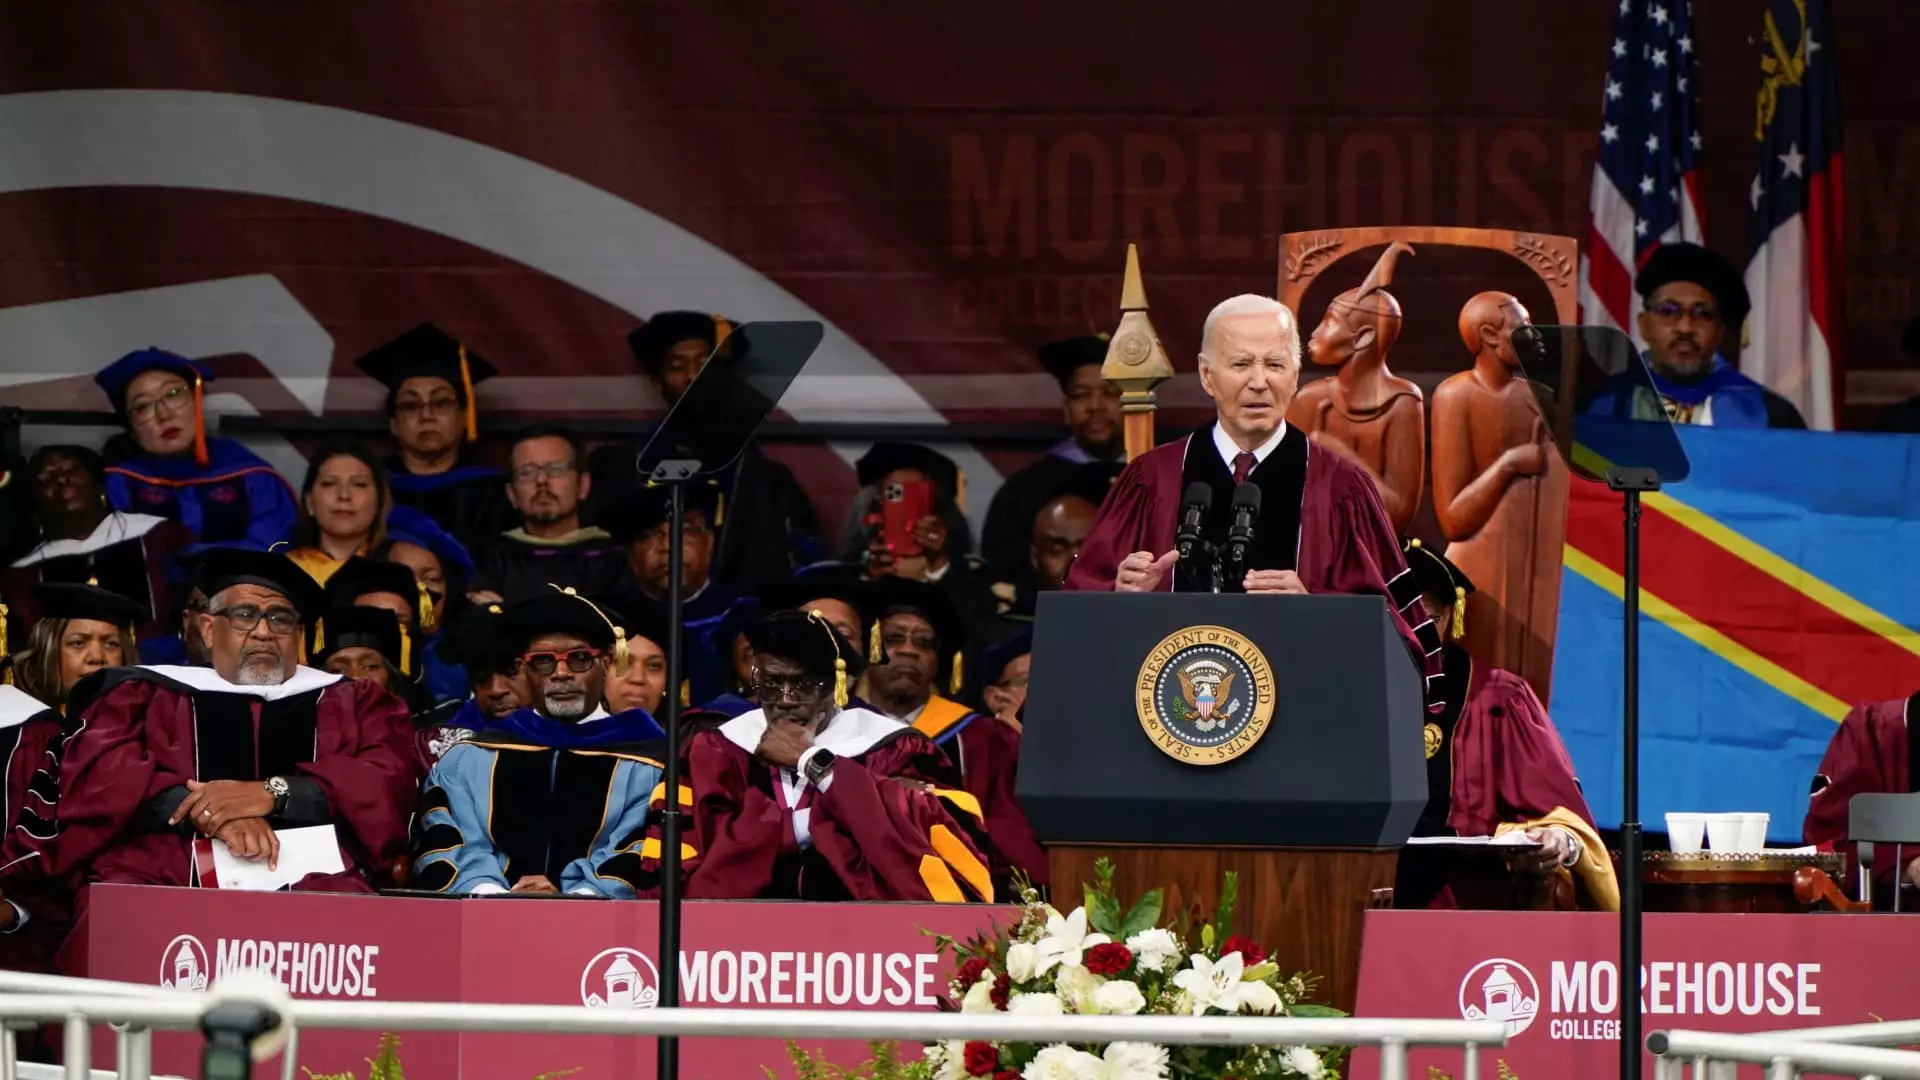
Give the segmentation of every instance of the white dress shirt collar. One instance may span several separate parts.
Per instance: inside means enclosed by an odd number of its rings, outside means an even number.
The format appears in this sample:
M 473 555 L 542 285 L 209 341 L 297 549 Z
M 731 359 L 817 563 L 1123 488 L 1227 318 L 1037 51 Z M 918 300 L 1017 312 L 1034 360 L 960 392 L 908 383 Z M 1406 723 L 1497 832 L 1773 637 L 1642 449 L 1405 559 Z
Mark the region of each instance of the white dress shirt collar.
M 1216 421 L 1212 428 L 1212 437 L 1214 445 L 1222 460 L 1231 472 L 1235 459 L 1244 451 L 1225 432 L 1220 423 Z M 1263 463 L 1279 445 L 1287 434 L 1287 424 L 1283 421 L 1268 439 L 1252 451 L 1256 459 L 1256 464 Z

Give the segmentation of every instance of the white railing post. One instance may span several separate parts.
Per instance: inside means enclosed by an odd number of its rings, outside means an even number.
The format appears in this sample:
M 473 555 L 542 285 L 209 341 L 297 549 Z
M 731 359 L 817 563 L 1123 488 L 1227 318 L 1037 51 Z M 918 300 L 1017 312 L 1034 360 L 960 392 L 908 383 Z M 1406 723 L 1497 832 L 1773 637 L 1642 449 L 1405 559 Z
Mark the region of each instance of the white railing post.
M 1782 1056 L 1773 1059 L 1768 1065 L 1767 1080 L 1798 1080 L 1799 1071 L 1790 1057 Z
M 151 1080 L 152 1064 L 152 1035 L 150 1029 L 137 1026 L 128 1026 L 117 1030 L 117 1050 L 116 1075 L 122 1080 Z
M 67 1080 L 90 1080 L 90 1025 L 83 1012 L 76 1011 L 67 1016 L 64 1024 L 63 1055 Z
M 0 1021 L 0 1080 L 17 1080 L 17 1051 L 16 1034 L 11 1025 Z
M 1464 1048 L 1463 1065 L 1461 1080 L 1479 1080 L 1479 1049 L 1477 1045 L 1469 1042 Z
M 1381 1067 L 1380 1074 L 1381 1080 L 1408 1080 L 1408 1049 L 1406 1043 L 1396 1038 L 1386 1038 L 1381 1041 Z

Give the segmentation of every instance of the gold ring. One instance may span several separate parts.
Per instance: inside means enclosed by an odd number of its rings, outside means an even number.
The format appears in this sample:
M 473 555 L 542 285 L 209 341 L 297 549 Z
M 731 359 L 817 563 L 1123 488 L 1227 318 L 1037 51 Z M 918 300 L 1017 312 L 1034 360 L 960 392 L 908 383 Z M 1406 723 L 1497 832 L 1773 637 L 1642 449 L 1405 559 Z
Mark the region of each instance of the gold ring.
M 210 809 L 202 810 L 202 818 L 208 818 L 212 816 L 212 813 Z

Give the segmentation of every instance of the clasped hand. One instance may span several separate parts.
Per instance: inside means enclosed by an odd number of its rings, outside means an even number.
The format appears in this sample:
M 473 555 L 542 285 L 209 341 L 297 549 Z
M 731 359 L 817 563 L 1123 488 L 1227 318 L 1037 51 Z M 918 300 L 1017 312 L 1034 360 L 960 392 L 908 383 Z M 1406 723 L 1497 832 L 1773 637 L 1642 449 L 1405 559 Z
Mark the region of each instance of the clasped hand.
M 187 820 L 201 835 L 219 839 L 238 857 L 252 860 L 267 859 L 269 869 L 277 869 L 278 837 L 265 819 L 273 810 L 274 798 L 259 782 L 226 780 L 205 782 L 187 780 L 188 795 L 168 820 L 170 827 Z
M 1147 550 L 1131 553 L 1122 560 L 1116 573 L 1115 590 L 1121 592 L 1150 592 L 1158 589 L 1178 558 L 1178 551 L 1171 550 L 1157 557 Z M 1267 593 L 1304 594 L 1308 591 L 1296 572 L 1291 570 L 1252 570 L 1242 579 L 1242 588 L 1249 594 Z

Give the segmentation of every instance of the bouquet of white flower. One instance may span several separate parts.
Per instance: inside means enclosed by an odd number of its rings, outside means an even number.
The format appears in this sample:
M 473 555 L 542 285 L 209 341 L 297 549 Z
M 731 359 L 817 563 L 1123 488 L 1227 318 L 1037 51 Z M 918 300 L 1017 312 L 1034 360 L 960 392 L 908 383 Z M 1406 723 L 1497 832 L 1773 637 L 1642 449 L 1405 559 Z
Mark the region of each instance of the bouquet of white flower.
M 1096 864 L 1096 883 L 1085 888 L 1084 905 L 1066 914 L 1042 903 L 1031 889 L 1023 893 L 1024 917 L 1004 933 L 963 942 L 940 939 L 959 966 L 949 988 L 952 1003 L 965 1012 L 1003 1011 L 1032 1014 L 1341 1016 L 1337 1009 L 1304 1003 L 1316 980 L 1297 974 L 1283 980 L 1259 944 L 1231 932 L 1238 881 L 1227 873 L 1214 919 L 1195 928 L 1161 927 L 1164 890 L 1153 889 L 1124 910 L 1114 892 L 1112 864 Z M 1335 1068 L 1345 1050 L 1307 1047 L 1162 1046 L 1133 1042 L 1079 1046 L 955 1041 L 935 1044 L 925 1050 L 927 1069 L 936 1080 L 1270 1080 L 1293 1077 L 1338 1079 Z

